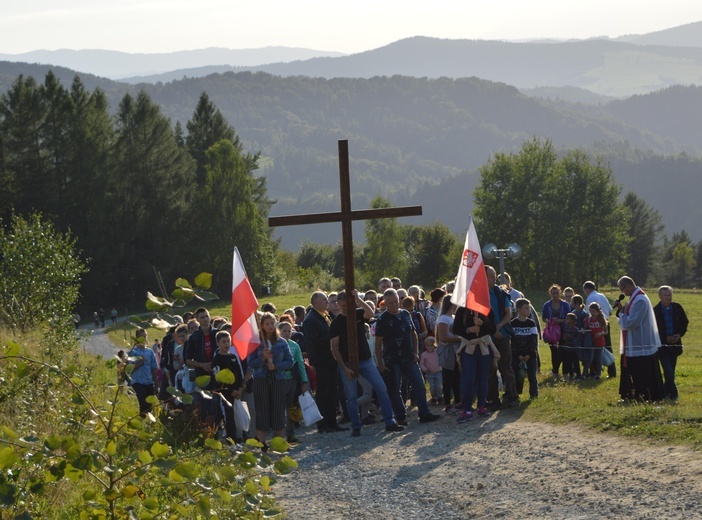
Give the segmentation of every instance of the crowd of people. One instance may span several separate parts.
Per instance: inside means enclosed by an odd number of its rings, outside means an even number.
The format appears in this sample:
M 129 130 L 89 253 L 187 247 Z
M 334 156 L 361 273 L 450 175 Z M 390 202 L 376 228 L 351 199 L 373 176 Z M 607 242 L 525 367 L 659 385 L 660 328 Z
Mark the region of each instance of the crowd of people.
M 204 306 L 181 316 L 163 340 L 148 348 L 146 331 L 138 329 L 134 349 L 120 354 L 126 364 L 135 364 L 128 379 L 138 399 L 141 414 L 149 412 L 148 396 L 157 395 L 167 408 L 175 406 L 169 387 L 191 394 L 200 418 L 235 443 L 255 436 L 265 447 L 270 432 L 294 444 L 301 413 L 296 407 L 299 395 L 312 391 L 322 419 L 315 424 L 319 433 L 350 432 L 358 438 L 364 426 L 383 420 L 386 432 L 400 432 L 409 426 L 409 410 L 416 407 L 418 423 L 430 423 L 453 413 L 460 424 L 498 410 L 517 407 L 527 381 L 530 399 L 538 398 L 541 367 L 538 348 L 541 337 L 549 344 L 552 378 L 572 381 L 601 378 L 606 366 L 608 378 L 617 376 L 609 325 L 614 311 L 621 330 L 619 392 L 622 399 L 650 401 L 678 398 L 674 372 L 688 323 L 683 307 L 672 301 L 672 288 L 663 285 L 659 290 L 660 301 L 654 308 L 645 292 L 627 275 L 617 281 L 622 296 L 612 304 L 589 280 L 582 285 L 584 296 L 553 283 L 539 318 L 533 304 L 514 288 L 508 272 L 499 279 L 493 267 L 485 266 L 490 296 L 490 311 L 484 314 L 451 304 L 452 283 L 426 293 L 416 284 L 405 290 L 398 278 L 381 278 L 377 290 L 332 292 L 314 291 L 307 306 L 298 305 L 279 314 L 271 303 L 264 304 L 258 314 L 261 344 L 246 358 L 241 358 L 232 346 L 231 323 L 224 317 L 212 317 Z M 351 365 L 346 322 L 355 319 L 357 335 L 357 369 Z M 238 424 L 233 411 L 236 400 L 245 402 L 251 418 L 246 425 Z M 227 368 L 233 376 L 219 381 L 216 374 Z M 203 386 L 195 383 L 199 376 L 211 376 Z

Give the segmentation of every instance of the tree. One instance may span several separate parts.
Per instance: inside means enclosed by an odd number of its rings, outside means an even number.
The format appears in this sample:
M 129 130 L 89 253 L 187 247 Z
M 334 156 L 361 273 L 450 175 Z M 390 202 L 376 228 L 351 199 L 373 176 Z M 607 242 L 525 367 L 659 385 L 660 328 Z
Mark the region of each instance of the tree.
M 580 150 L 571 151 L 560 160 L 551 142 L 534 139 L 524 143 L 517 154 L 498 153 L 484 166 L 480 168 L 481 180 L 474 193 L 476 226 L 482 244 L 492 242 L 502 247 L 514 242 L 522 246 L 524 255 L 509 268 L 514 279 L 524 286 L 539 287 L 552 282 L 564 284 L 581 283 L 584 279 L 607 280 L 617 275 L 622 268 L 610 259 L 626 256 L 626 217 L 618 200 L 620 188 L 615 184 L 611 170 L 599 159 L 594 163 Z
M 221 113 L 210 100 L 204 91 L 200 96 L 196 109 L 192 117 L 186 124 L 188 133 L 185 143 L 187 149 L 197 164 L 196 182 L 200 186 L 204 185 L 206 178 L 207 152 L 214 144 L 223 139 L 231 142 L 240 154 L 242 150 L 240 141 L 234 130 L 227 122 Z
M 370 219 L 365 224 L 365 231 L 366 245 L 364 255 L 366 276 L 376 281 L 385 276 L 395 276 L 406 279 L 408 268 L 407 246 L 404 234 L 396 218 Z M 371 201 L 371 209 L 379 209 L 392 207 L 388 200 L 378 196 Z
M 69 234 L 63 234 L 56 230 L 53 224 L 34 213 L 26 220 L 20 216 L 13 216 L 10 230 L 6 232 L 0 226 L 0 320 L 4 325 L 21 329 L 33 328 L 46 321 L 54 328 L 73 326 L 72 314 L 78 300 L 81 276 L 87 271 L 75 247 L 75 239 Z
M 453 279 L 457 273 L 462 251 L 462 244 L 458 238 L 452 234 L 449 228 L 444 224 L 437 222 L 432 225 L 417 227 L 414 240 L 408 243 L 411 263 L 408 273 L 408 279 L 411 283 L 420 285 L 429 290 Z
M 186 229 L 190 212 L 186 202 L 193 189 L 195 166 L 193 160 L 183 148 L 178 147 L 170 122 L 143 90 L 134 98 L 128 94 L 123 97 L 116 116 L 116 133 L 110 174 L 105 180 L 105 199 L 100 221 L 95 223 L 104 232 L 109 232 L 110 239 L 102 244 L 110 249 L 100 251 L 100 261 L 92 267 L 100 274 L 108 273 L 113 285 L 104 291 L 106 296 L 134 303 L 140 300 L 140 290 L 154 277 L 153 268 L 162 269 L 164 279 L 174 275 L 176 269 L 182 273 L 184 251 L 176 252 L 173 242 L 180 230 Z M 200 250 L 207 249 L 191 243 Z
M 7 183 L 1 192 L 3 201 L 0 205 L 4 210 L 3 219 L 9 219 L 13 209 L 17 214 L 29 214 L 32 210 L 43 209 L 48 187 L 44 181 L 44 174 L 46 170 L 46 158 L 42 148 L 41 130 L 44 118 L 44 108 L 39 87 L 33 77 L 24 78 L 21 74 L 10 89 L 0 97 L 0 132 L 3 136 L 3 176 Z
M 628 250 L 629 261 L 626 272 L 641 285 L 645 285 L 651 272 L 659 252 L 656 246 L 664 227 L 661 214 L 633 192 L 628 192 L 625 196 L 623 203 L 629 215 L 629 235 L 631 239 Z
M 272 238 L 272 231 L 267 222 L 268 213 L 272 202 L 267 198 L 265 180 L 257 178 L 252 174 L 258 157 L 240 153 L 239 149 L 228 139 L 223 139 L 214 144 L 206 153 L 206 178 L 204 186 L 197 192 L 191 220 L 196 223 L 199 235 L 197 241 L 204 246 L 197 249 L 197 258 L 192 261 L 199 270 L 213 269 L 217 291 L 231 283 L 231 267 L 233 246 L 238 247 L 247 270 L 247 274 L 254 287 L 271 284 L 274 261 L 274 244 Z

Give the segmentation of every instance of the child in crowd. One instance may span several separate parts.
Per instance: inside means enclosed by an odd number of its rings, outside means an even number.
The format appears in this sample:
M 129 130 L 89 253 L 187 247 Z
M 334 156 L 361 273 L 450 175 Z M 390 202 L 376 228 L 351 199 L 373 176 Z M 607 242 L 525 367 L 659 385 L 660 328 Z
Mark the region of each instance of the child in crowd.
M 426 375 L 426 379 L 429 383 L 431 399 L 430 404 L 438 404 L 441 402 L 442 382 L 442 369 L 439 363 L 438 356 L 436 349 L 436 339 L 433 337 L 426 337 L 424 345 L 425 349 L 420 358 L 420 366 L 422 370 Z
M 608 329 L 608 325 L 600 306 L 597 302 L 593 302 L 588 306 L 589 315 L 585 320 L 585 328 L 589 330 L 592 339 L 591 343 L 593 348 L 589 349 L 590 354 L 583 361 L 584 368 L 589 368 L 589 373 L 583 370 L 583 376 L 600 379 L 602 364 L 602 350 L 605 345 L 605 338 Z
M 580 365 L 577 353 L 576 342 L 579 335 L 579 331 L 576 326 L 577 316 L 571 312 L 566 315 L 564 324 L 562 326 L 563 337 L 562 354 L 561 352 L 563 371 L 564 377 L 568 377 L 569 381 L 580 377 Z
M 536 323 L 530 317 L 531 305 L 528 299 L 520 298 L 515 301 L 517 316 L 509 322 L 514 332 L 512 339 L 512 367 L 516 377 L 516 391 L 521 396 L 525 376 L 529 381 L 529 388 L 530 398 L 538 398 L 537 361 L 537 354 L 539 338 Z
M 239 363 L 235 355 L 230 352 L 231 337 L 228 331 L 218 331 L 215 338 L 218 349 L 212 358 L 213 376 L 217 380 L 217 374 L 226 369 L 233 373 L 234 381 L 230 383 L 217 381 L 213 392 L 216 400 L 215 415 L 216 424 L 224 422 L 223 438 L 229 438 L 240 443 L 240 439 L 236 439 L 236 427 L 234 417 L 233 403 L 235 399 L 240 399 L 243 376 Z

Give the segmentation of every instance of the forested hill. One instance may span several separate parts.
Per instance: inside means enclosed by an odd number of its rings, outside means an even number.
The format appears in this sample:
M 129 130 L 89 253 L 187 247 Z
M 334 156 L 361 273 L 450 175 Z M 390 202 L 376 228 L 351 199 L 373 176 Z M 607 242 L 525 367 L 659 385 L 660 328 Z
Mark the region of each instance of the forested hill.
M 421 223 L 440 219 L 460 232 L 463 212 L 471 211 L 473 181 L 449 180 L 439 191 L 460 205 L 461 211 L 453 210 L 447 218 L 442 196 L 428 197 L 437 182 L 466 174 L 470 176 L 496 152 L 518 150 L 524 141 L 536 137 L 551 139 L 558 149 L 577 147 L 599 151 L 624 160 L 613 172 L 617 178 L 628 164 L 646 182 L 638 182 L 634 174 L 626 185 L 639 193 L 665 178 L 665 186 L 682 186 L 675 208 L 687 208 L 686 217 L 702 218 L 695 181 L 702 176 L 698 158 L 702 152 L 699 124 L 702 107 L 702 88 L 674 87 L 652 94 L 598 106 L 550 102 L 527 97 L 512 86 L 473 78 L 436 79 L 396 76 L 365 79 L 339 78 L 278 77 L 263 73 L 218 74 L 157 85 L 131 86 L 109 82 L 107 94 L 114 112 L 124 91 L 135 93 L 142 87 L 173 121 L 187 122 L 201 93 L 206 92 L 240 136 L 245 149 L 254 152 L 261 151 L 260 172 L 268 178 L 268 194 L 279 202 L 272 207 L 272 215 L 339 209 L 337 139 L 348 139 L 350 143 L 353 208 L 368 208 L 372 197 L 382 194 L 396 204 L 427 201 Z M 300 239 L 335 242 L 340 235 L 336 225 L 325 229 L 287 229 L 283 246 L 297 248 Z M 678 230 L 681 222 L 653 199 L 646 199 L 663 214 L 668 231 Z M 666 161 L 666 157 L 684 153 L 689 158 L 683 163 Z M 661 157 L 661 161 L 640 161 L 640 156 Z M 696 241 L 699 231 L 686 227 Z M 6 65 L 0 63 L 0 77 Z
M 699 84 L 702 77 L 702 47 L 689 47 L 661 45 L 637 45 L 633 43 L 601 39 L 561 42 L 513 42 L 470 40 L 453 40 L 413 36 L 373 50 L 342 57 L 323 57 L 287 63 L 277 63 L 246 68 L 246 70 L 261 71 L 283 76 L 302 75 L 312 77 L 338 78 L 343 77 L 366 78 L 397 75 L 434 78 L 445 77 L 457 78 L 473 77 L 502 82 L 521 88 L 532 88 L 541 86 L 578 87 L 600 94 L 619 97 L 645 93 L 677 84 Z M 199 72 L 190 70 L 178 70 L 173 77 L 194 76 Z M 702 41 L 702 27 L 697 27 L 698 37 Z M 157 78 L 143 78 L 144 81 L 155 82 Z

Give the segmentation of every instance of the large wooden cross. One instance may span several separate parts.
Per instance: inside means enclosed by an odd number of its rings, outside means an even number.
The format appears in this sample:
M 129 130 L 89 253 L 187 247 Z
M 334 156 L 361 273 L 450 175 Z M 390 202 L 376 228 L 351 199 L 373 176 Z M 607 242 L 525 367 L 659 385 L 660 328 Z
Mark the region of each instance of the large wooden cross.
M 344 257 L 344 272 L 347 308 L 347 330 L 349 363 L 354 375 L 358 376 L 358 342 L 355 315 L 355 302 L 352 295 L 355 287 L 352 227 L 352 221 L 422 215 L 422 206 L 414 206 L 390 208 L 361 210 L 351 211 L 348 147 L 348 140 L 338 140 L 339 159 L 341 212 L 294 215 L 269 218 L 269 226 L 273 227 L 282 226 L 337 222 L 342 222 L 342 242 Z

